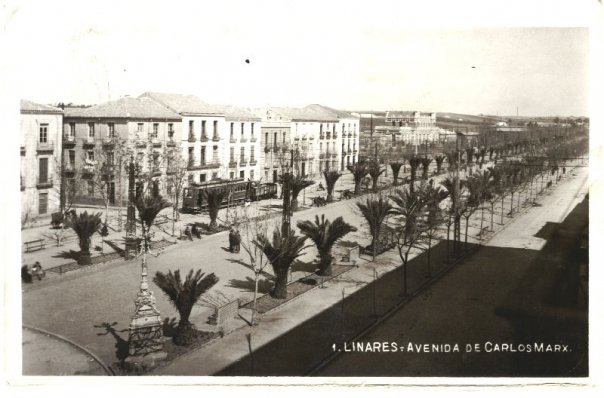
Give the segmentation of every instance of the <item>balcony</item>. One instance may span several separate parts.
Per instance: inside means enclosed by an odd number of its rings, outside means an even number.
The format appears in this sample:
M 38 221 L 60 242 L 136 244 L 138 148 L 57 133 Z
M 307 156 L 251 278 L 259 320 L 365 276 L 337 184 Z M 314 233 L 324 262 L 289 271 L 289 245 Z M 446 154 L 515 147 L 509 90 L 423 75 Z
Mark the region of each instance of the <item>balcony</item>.
M 311 134 L 309 137 L 310 140 L 314 140 L 314 135 Z
M 320 138 L 321 140 L 325 139 L 325 134 L 323 133 L 320 134 Z
M 176 143 L 171 137 L 166 143 L 167 146 L 170 147 L 175 147 L 176 145 Z
M 255 159 L 251 159 L 249 164 L 251 165 L 249 166 L 254 166 L 258 163 L 257 162 Z
M 270 152 L 272 147 L 270 146 L 265 146 L 264 151 L 265 153 L 269 153 Z
M 66 146 L 74 146 L 76 142 L 75 137 L 76 136 L 70 135 L 66 135 L 63 139 L 63 145 Z
M 190 133 L 189 132 L 188 141 L 188 142 L 192 143 L 196 141 L 194 134 Z
M 236 168 L 237 166 L 237 162 L 236 162 L 232 160 L 229 163 L 229 168 Z
M 48 142 L 44 143 L 38 142 L 37 145 L 37 152 L 40 153 L 46 152 L 50 153 L 54 152 L 54 142 Z
M 153 177 L 157 177 L 162 175 L 162 172 L 160 168 L 156 166 L 152 168 L 152 175 Z
M 243 137 L 240 139 L 241 144 L 242 143 L 246 143 L 248 141 L 247 138 Z
M 138 139 L 136 142 L 136 147 L 140 148 L 144 148 L 148 145 L 147 144 L 144 140 Z
M 41 179 L 39 179 L 36 186 L 38 190 L 39 189 L 43 189 L 52 188 L 53 184 L 53 182 L 52 178 L 48 178 L 43 180 Z
M 243 158 L 241 158 L 239 164 L 240 162 L 240 166 L 246 166 L 247 164 L 247 160 Z
M 202 134 L 200 141 L 203 142 L 207 142 L 209 141 L 209 137 L 205 134 Z
M 334 152 L 332 153 L 331 154 L 332 159 L 333 158 L 337 158 L 337 154 L 338 153 Z
M 94 174 L 95 170 L 95 167 L 92 165 L 84 165 L 82 169 L 82 174 L 89 175 L 90 175 Z
M 320 153 L 319 155 L 319 159 L 324 159 L 325 157 L 325 153 Z
M 326 135 L 326 139 L 328 140 L 331 139 L 331 133 L 327 133 Z
M 75 172 L 75 163 L 67 163 L 64 167 L 64 172 L 67 174 L 71 174 Z
M 336 139 L 338 135 L 338 133 L 336 132 L 333 133 L 333 138 Z
M 307 140 L 307 134 L 305 134 L 302 136 L 302 140 Z
M 358 151 L 355 149 L 353 150 L 353 154 L 357 154 Z
M 151 141 L 153 147 L 160 147 L 162 146 L 162 142 L 157 138 L 152 138 Z
M 237 141 L 238 140 L 234 137 L 230 137 L 230 138 L 229 142 L 232 143 L 236 143 Z
M 96 144 L 95 143 L 94 137 L 87 137 L 84 141 L 82 145 L 84 146 L 82 147 L 92 147 Z
M 214 142 L 218 142 L 220 141 L 220 137 L 219 135 L 215 135 L 212 137 L 212 141 Z
M 250 140 L 250 142 L 254 143 L 257 142 L 257 138 L 256 137 L 252 137 Z
M 213 169 L 220 168 L 220 163 L 216 161 L 212 162 L 204 163 L 200 166 L 200 169 Z
M 101 170 L 102 174 L 106 174 L 110 175 L 115 173 L 115 165 L 113 164 L 103 164 L 101 168 Z
M 103 140 L 103 146 L 106 147 L 113 147 L 116 143 L 117 139 L 114 137 L 108 137 Z

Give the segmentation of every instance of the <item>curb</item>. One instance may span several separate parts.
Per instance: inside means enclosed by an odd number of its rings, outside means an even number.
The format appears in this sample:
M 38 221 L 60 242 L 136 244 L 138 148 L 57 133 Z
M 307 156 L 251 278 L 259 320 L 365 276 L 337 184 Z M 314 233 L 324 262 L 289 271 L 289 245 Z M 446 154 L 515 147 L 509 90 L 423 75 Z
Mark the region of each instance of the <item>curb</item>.
M 24 324 L 22 324 L 22 327 L 39 333 L 47 335 L 61 341 L 65 342 L 83 352 L 87 355 L 94 359 L 103 369 L 107 375 L 111 376 L 115 376 L 115 374 L 111 368 L 105 365 L 105 364 L 98 356 L 82 346 L 72 341 L 61 335 L 39 328 Z

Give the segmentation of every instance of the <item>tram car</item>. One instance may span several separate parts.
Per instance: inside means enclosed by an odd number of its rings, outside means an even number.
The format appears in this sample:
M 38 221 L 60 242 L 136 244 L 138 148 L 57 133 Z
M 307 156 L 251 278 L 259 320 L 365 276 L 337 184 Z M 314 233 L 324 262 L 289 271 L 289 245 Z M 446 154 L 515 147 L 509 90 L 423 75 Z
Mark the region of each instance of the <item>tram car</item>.
M 248 201 L 255 201 L 275 197 L 277 193 L 277 185 L 273 183 L 263 184 L 242 179 L 235 179 L 233 180 L 214 180 L 204 183 L 194 183 L 183 190 L 183 211 L 187 213 L 199 213 L 207 209 L 207 204 L 205 194 L 208 191 L 221 191 L 226 193 L 222 200 L 221 207 L 225 207 L 228 205 L 238 205 Z

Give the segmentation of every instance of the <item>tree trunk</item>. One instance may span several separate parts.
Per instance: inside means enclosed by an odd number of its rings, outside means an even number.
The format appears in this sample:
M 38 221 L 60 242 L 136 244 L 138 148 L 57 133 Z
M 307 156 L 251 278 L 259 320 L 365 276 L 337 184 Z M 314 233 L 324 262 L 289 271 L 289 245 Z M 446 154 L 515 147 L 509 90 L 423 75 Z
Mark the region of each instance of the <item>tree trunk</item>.
M 490 227 L 491 233 L 493 230 L 493 226 L 494 210 L 494 202 L 491 202 L 491 214 Z
M 81 248 L 80 254 L 77 261 L 79 265 L 90 265 L 91 263 L 91 253 L 90 255 L 91 238 L 89 237 L 85 239 L 80 239 L 80 250 Z
M 513 209 L 514 197 L 514 193 L 512 190 L 511 194 L 510 211 L 510 216 L 514 215 L 513 214 Z
M 275 281 L 273 289 L 270 294 L 273 297 L 279 299 L 283 299 L 287 298 L 287 270 L 284 272 L 280 272 L 275 275 Z
M 361 181 L 359 180 L 355 180 L 354 194 L 356 195 L 360 195 L 361 191 Z
M 392 169 L 393 175 L 393 185 L 396 186 L 398 185 L 398 177 L 400 170 L 401 169 Z
M 180 320 L 173 339 L 174 344 L 182 346 L 190 345 L 196 340 L 197 336 L 197 331 L 194 325 L 189 322 L 188 319 L 181 319 Z
M 427 263 L 428 277 L 429 277 L 433 276 L 431 274 L 431 235 L 429 235 L 428 238 L 428 246 L 427 259 Z
M 328 202 L 333 202 L 333 188 L 329 189 L 329 186 L 328 189 L 326 200 Z
M 408 252 L 404 254 L 403 271 L 403 293 L 406 297 L 407 293 L 407 268 L 408 256 Z
M 297 210 L 298 210 L 298 201 L 297 197 L 293 197 L 291 200 L 291 204 L 290 209 L 292 213 Z
M 464 249 L 465 250 L 467 250 L 468 235 L 469 219 L 471 217 L 467 216 L 469 217 L 465 217 L 466 221 L 465 230 Z
M 318 272 L 317 270 L 317 275 L 322 276 L 328 276 L 332 275 L 332 259 L 333 259 L 331 255 L 328 255 L 330 256 L 321 259 L 321 263 L 320 264 Z

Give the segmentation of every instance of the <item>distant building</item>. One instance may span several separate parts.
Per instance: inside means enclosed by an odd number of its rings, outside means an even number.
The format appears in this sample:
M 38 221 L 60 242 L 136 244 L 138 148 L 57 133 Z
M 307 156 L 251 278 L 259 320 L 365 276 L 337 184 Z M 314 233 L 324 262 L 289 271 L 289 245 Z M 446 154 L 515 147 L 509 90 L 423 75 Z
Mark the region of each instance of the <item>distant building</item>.
M 21 100 L 20 106 L 21 124 L 20 130 L 21 144 L 20 150 L 21 186 L 21 206 L 22 222 L 27 222 L 41 216 L 46 216 L 59 210 L 60 202 L 60 189 L 57 171 L 60 167 L 61 157 L 63 114 L 62 109 L 36 103 L 26 100 Z
M 133 155 L 141 168 L 141 175 L 148 177 L 154 191 L 165 195 L 171 188 L 170 178 L 171 170 L 168 159 L 176 155 L 181 138 L 181 116 L 148 98 L 139 98 L 126 97 L 86 108 L 65 108 L 63 151 L 66 189 L 76 191 L 73 203 L 82 204 L 103 205 L 105 194 L 110 205 L 127 198 L 128 183 L 124 164 Z M 106 181 L 106 192 L 99 192 L 98 181 Z M 138 192 L 145 188 L 140 181 L 137 187 Z

